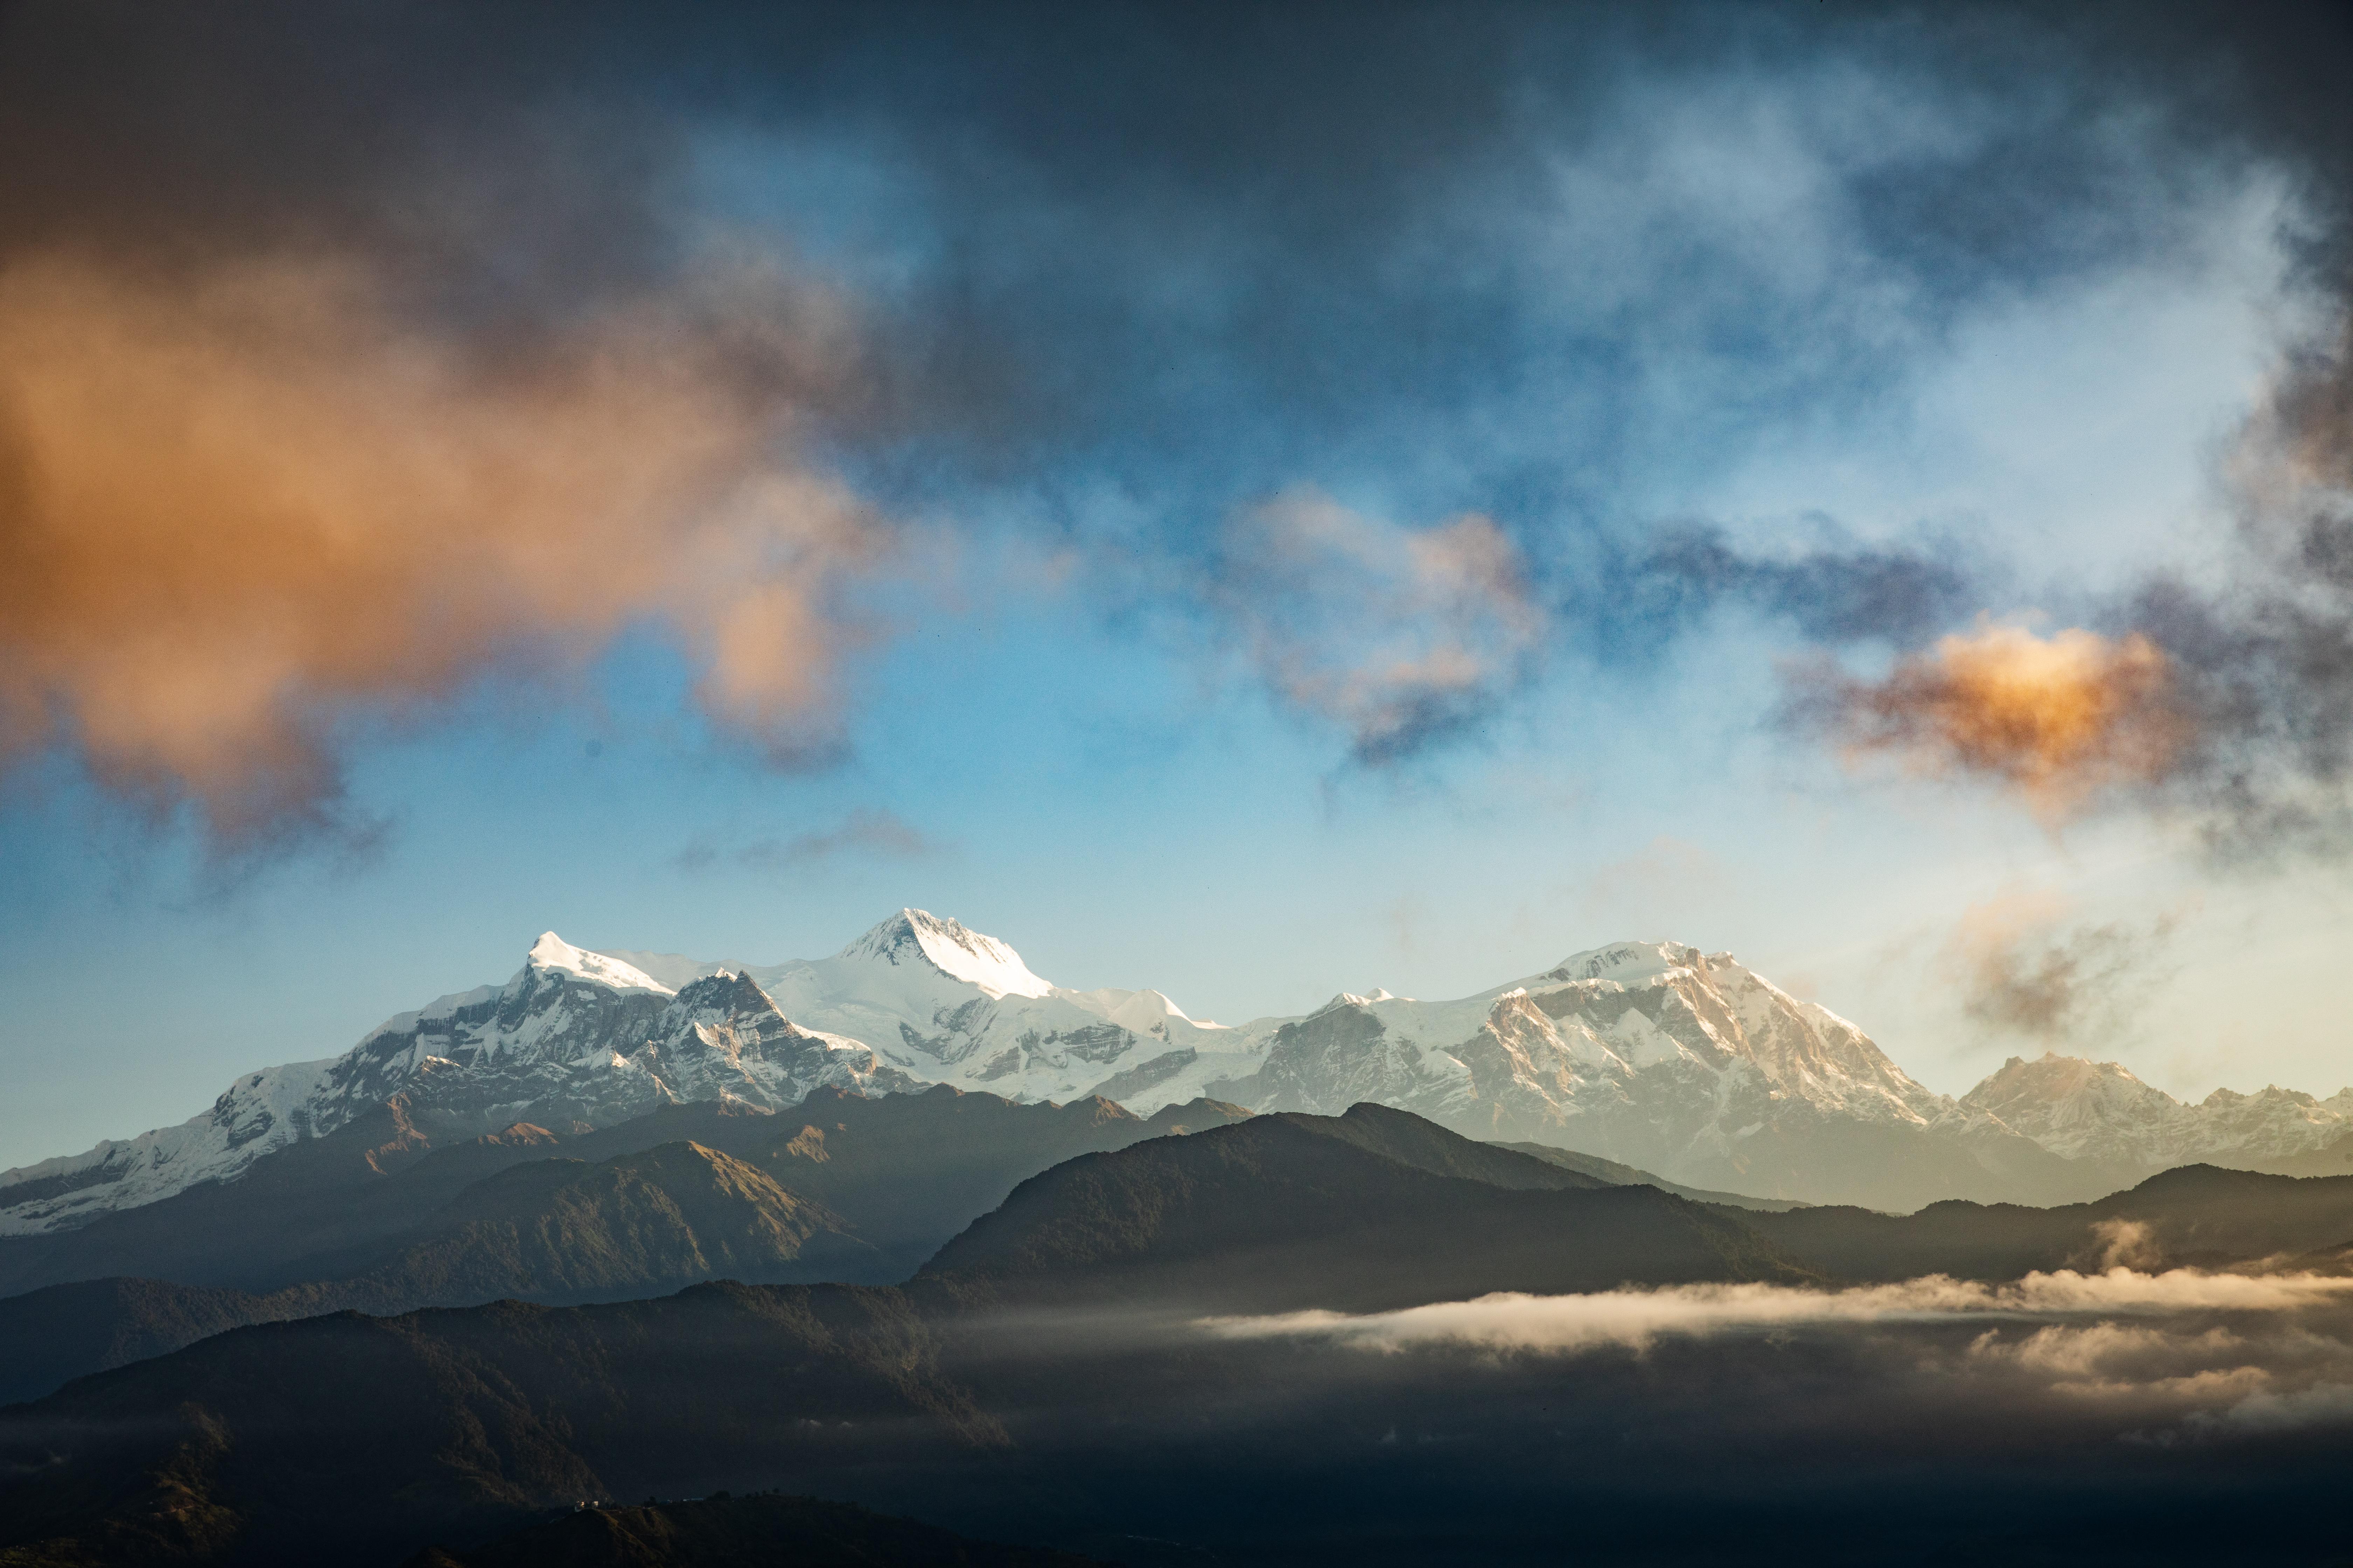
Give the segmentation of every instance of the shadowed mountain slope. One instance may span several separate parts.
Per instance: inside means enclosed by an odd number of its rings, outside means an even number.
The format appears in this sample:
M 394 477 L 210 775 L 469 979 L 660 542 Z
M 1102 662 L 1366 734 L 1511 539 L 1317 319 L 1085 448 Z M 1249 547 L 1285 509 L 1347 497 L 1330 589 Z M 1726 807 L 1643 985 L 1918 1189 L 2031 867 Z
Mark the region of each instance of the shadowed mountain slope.
M 1250 1113 L 1212 1100 L 1169 1106 L 1141 1119 L 1112 1101 L 1094 1097 L 1063 1105 L 1016 1103 L 992 1094 L 966 1092 L 942 1086 L 919 1094 L 868 1097 L 830 1089 L 815 1091 L 800 1105 L 761 1124 L 737 1118 L 723 1132 L 738 1141 L 720 1145 L 770 1172 L 783 1186 L 830 1207 L 876 1249 L 876 1272 L 858 1277 L 877 1283 L 903 1279 L 972 1221 L 996 1208 L 1027 1178 L 1081 1154 L 1123 1149 L 1141 1142 L 1229 1125 Z
M 478 1540 L 546 1508 L 579 1498 L 693 1490 L 744 1466 L 739 1486 L 791 1475 L 807 1486 L 862 1464 L 1002 1442 L 998 1427 L 938 1372 L 934 1336 L 898 1291 L 716 1284 L 653 1300 L 565 1310 L 512 1303 L 383 1319 L 347 1314 L 236 1330 L 167 1356 L 92 1377 L 51 1398 L 0 1415 L 0 1546 L 19 1549 L 9 1564 L 208 1561 L 228 1551 L 241 1563 L 396 1562 L 434 1542 Z
M 1060 1552 L 977 1542 L 925 1525 L 850 1505 L 806 1498 L 758 1495 L 628 1507 L 606 1505 L 583 1510 L 498 1539 L 460 1553 L 433 1548 L 413 1559 L 403 1568 L 732 1568 L 758 1563 L 789 1563 L 799 1568 L 1104 1568 L 1094 1560 Z
M 1461 1138 L 1410 1114 L 1366 1104 L 1336 1118 L 1276 1113 L 1219 1131 L 1076 1159 L 1023 1184 L 1000 1208 L 947 1245 L 916 1279 L 918 1286 L 974 1305 L 1115 1300 L 1183 1310 L 1268 1311 L 1310 1307 L 1366 1311 L 1505 1290 L 1556 1292 L 1697 1280 L 1802 1279 L 1809 1277 L 1736 1217 L 1643 1186 L 1620 1186 L 1528 1156 Z
M 862 1263 L 841 1261 L 848 1277 L 875 1284 L 903 1278 L 949 1237 L 1001 1201 L 1018 1182 L 1072 1155 L 1243 1117 L 1240 1109 L 1201 1100 L 1139 1119 L 1107 1100 L 1029 1105 L 939 1087 L 920 1095 L 862 1096 L 828 1087 L 780 1115 L 730 1100 L 672 1104 L 611 1127 L 559 1131 L 524 1123 L 436 1145 L 397 1096 L 324 1137 L 301 1141 L 255 1161 L 234 1181 L 200 1184 L 158 1202 L 104 1215 L 76 1230 L 0 1239 L 0 1295 L 84 1279 L 129 1275 L 259 1292 L 361 1273 L 380 1265 L 474 1184 L 516 1164 L 558 1157 L 596 1162 L 689 1141 L 763 1169 L 787 1190 L 830 1208 L 873 1247 Z
M 49 1287 L 0 1301 L 0 1405 L 34 1398 L 87 1373 L 161 1355 L 228 1330 L 290 1315 L 274 1310 L 267 1299 L 245 1292 L 139 1279 L 111 1279 Z
M 2353 1177 L 2290 1177 L 2197 1165 L 2168 1171 L 2095 1202 L 2045 1209 L 1945 1202 L 1905 1216 L 1830 1206 L 1747 1216 L 1753 1227 L 1784 1254 L 1834 1278 L 1856 1280 L 1896 1280 L 1935 1272 L 1996 1281 L 2055 1269 L 2218 1268 L 2335 1251 L 2353 1243 Z
M 174 1349 L 225 1328 L 353 1309 L 380 1314 L 513 1297 L 558 1304 L 655 1294 L 720 1276 L 766 1283 L 899 1280 L 1023 1179 L 1073 1154 L 1228 1122 L 1247 1113 L 1206 1101 L 1139 1119 L 1106 1100 L 1034 1106 L 941 1088 L 915 1096 L 865 1097 L 826 1089 L 781 1117 L 724 1100 L 670 1106 L 618 1126 L 564 1136 L 526 1125 L 430 1149 L 396 1100 L 344 1130 L 258 1160 L 239 1182 L 205 1184 L 69 1233 L 0 1242 L 0 1263 L 40 1259 L 77 1282 L 0 1298 L 0 1343 L 18 1335 L 32 1349 L 0 1363 L 0 1401 L 34 1397 L 81 1374 Z M 78 1268 L 111 1261 L 128 1275 L 147 1268 L 162 1277 L 83 1280 Z
M 383 1264 L 350 1280 L 281 1292 L 290 1298 L 316 1289 L 336 1308 L 399 1311 L 427 1304 L 465 1305 L 509 1295 L 559 1303 L 643 1294 L 719 1276 L 774 1283 L 782 1270 L 805 1278 L 855 1268 L 872 1250 L 847 1235 L 837 1215 L 789 1192 L 756 1167 L 691 1142 L 670 1143 L 593 1164 L 575 1159 L 542 1160 L 510 1168 L 470 1187 L 438 1216 L 433 1228 Z
M 1746 1194 L 1688 1187 L 1632 1166 L 1601 1157 L 1535 1142 L 1505 1142 L 1497 1146 L 1536 1158 L 1564 1169 L 1593 1176 L 1609 1185 L 1648 1185 L 1693 1201 L 1765 1212 L 1780 1212 L 1809 1205 L 1797 1200 L 1753 1197 Z
M 318 1274 L 302 1262 L 397 1232 L 422 1218 L 505 1161 L 545 1157 L 555 1140 L 545 1129 L 516 1128 L 488 1142 L 483 1151 L 442 1162 L 444 1172 L 462 1164 L 463 1180 L 406 1182 L 433 1147 L 402 1096 L 379 1104 L 327 1136 L 299 1142 L 253 1162 L 235 1181 L 202 1183 L 158 1202 L 103 1215 L 77 1230 L 0 1239 L 0 1290 L 16 1292 L 46 1285 L 117 1275 L 150 1276 L 193 1284 L 265 1289 Z
M 558 1304 L 652 1295 L 722 1276 L 764 1283 L 806 1281 L 867 1264 L 872 1250 L 843 1232 L 839 1219 L 742 1162 L 689 1142 L 593 1163 L 565 1159 L 517 1165 L 476 1184 L 385 1260 L 351 1278 L 314 1281 L 259 1294 L 152 1280 L 117 1279 L 52 1287 L 0 1301 L 0 1342 L 26 1349 L 0 1364 L 0 1402 L 37 1396 L 76 1376 L 165 1352 L 237 1325 L 281 1321 L 352 1310 L 391 1315 L 428 1305 L 467 1306 L 512 1297 Z

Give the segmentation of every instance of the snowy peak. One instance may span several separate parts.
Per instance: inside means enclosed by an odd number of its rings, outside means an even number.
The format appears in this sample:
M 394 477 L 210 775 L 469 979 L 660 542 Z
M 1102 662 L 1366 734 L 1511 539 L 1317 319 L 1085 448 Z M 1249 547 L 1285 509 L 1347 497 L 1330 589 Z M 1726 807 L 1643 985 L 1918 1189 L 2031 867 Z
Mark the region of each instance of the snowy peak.
M 1989 1114 L 2055 1152 L 2070 1157 L 2120 1160 L 2152 1168 L 2197 1161 L 2286 1157 L 2311 1153 L 2353 1135 L 2353 1090 L 2325 1102 L 2308 1094 L 2272 1088 L 2252 1096 L 2219 1089 L 2197 1105 L 2186 1105 L 2116 1064 L 2047 1053 L 2033 1060 L 2014 1057 L 1960 1099 L 1962 1107 Z
M 1569 956 L 1549 972 L 1545 978 L 1572 981 L 1604 980 L 1629 986 L 1651 982 L 1678 969 L 1694 969 L 1704 973 L 1708 963 L 1698 949 L 1672 942 L 1621 942 Z M 1729 963 L 1729 953 L 1719 956 Z
M 2171 1098 L 2142 1081 L 2119 1063 L 2095 1061 L 2048 1052 L 2032 1061 L 2015 1055 L 1965 1096 L 1963 1102 L 2005 1117 L 2008 1110 L 2086 1095 L 2137 1100 L 2153 1097 L 2169 1101 Z
M 573 946 L 551 930 L 539 937 L 527 956 L 526 970 L 558 972 L 619 991 L 641 991 L 664 995 L 672 994 L 671 990 L 637 968 L 617 959 Z
M 951 978 L 976 986 L 993 999 L 1013 996 L 1038 998 L 1050 994 L 1055 988 L 1029 970 L 1018 953 L 1006 942 L 972 931 L 958 921 L 909 907 L 874 927 L 842 951 L 840 959 L 877 961 L 895 965 L 922 962 Z

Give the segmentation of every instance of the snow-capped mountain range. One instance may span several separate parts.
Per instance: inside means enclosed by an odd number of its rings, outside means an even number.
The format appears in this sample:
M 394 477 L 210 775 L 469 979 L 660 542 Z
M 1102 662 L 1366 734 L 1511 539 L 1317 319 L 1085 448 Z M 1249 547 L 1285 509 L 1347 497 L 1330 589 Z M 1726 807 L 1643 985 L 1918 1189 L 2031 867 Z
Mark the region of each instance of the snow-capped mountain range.
M 644 952 L 590 952 L 545 933 L 509 983 L 447 996 L 385 1022 L 342 1056 L 247 1074 L 192 1121 L 0 1174 L 0 1236 L 56 1230 L 237 1173 L 263 1153 L 335 1129 L 396 1093 L 434 1136 L 471 1136 L 515 1124 L 607 1126 L 669 1102 L 730 1099 L 780 1110 L 822 1085 L 879 1094 L 943 1083 L 1031 1101 L 1103 1095 L 1142 1115 L 1202 1095 L 1260 1110 L 1335 1113 L 1362 1100 L 1408 1109 L 1476 1137 L 1543 1142 L 1617 1159 L 1694 1185 L 1899 1208 L 1950 1195 L 2052 1202 L 2098 1194 L 2147 1170 L 2195 1159 L 2267 1159 L 2314 1154 L 2353 1134 L 2353 1089 L 2325 1101 L 2276 1089 L 2183 1106 L 2116 1066 L 2053 1057 L 2010 1064 L 1958 1100 L 1915 1083 L 1852 1023 L 1779 990 L 1731 958 L 1670 942 L 1614 944 L 1459 1001 L 1343 994 L 1312 1014 L 1230 1026 L 1192 1018 L 1158 991 L 1069 990 L 1039 979 L 1008 944 L 918 910 L 901 910 L 828 959 L 741 967 Z
M 2248 1159 L 2273 1162 L 2322 1154 L 2353 1135 L 2353 1087 L 2325 1099 L 2274 1086 L 2251 1095 L 2219 1088 L 2196 1104 L 2185 1103 L 2137 1079 L 2120 1064 L 2047 1054 L 2032 1061 L 2015 1057 L 1965 1095 L 1958 1103 L 1998 1118 L 2055 1152 L 2071 1157 L 2124 1162 L 2153 1169 L 2200 1162 L 2230 1165 Z M 2343 1164 L 2353 1173 L 2353 1144 L 2347 1144 Z

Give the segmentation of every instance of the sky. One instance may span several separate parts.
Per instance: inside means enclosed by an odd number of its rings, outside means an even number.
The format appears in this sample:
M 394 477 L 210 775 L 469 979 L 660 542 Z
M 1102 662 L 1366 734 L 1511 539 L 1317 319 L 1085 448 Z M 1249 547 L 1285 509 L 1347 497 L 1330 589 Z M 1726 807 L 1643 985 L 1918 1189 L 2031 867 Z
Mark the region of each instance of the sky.
M 340 1053 L 386 1016 L 513 973 L 534 937 L 762 963 L 828 954 L 903 904 L 962 918 L 1062 985 L 1153 987 L 1221 1022 L 1309 1010 L 1340 990 L 1467 994 L 1625 937 L 1719 950 L 1860 1023 L 1915 1077 L 1957 1094 L 2015 1053 L 2113 1058 L 2174 1094 L 2353 1083 L 2331 974 L 2353 931 L 2346 782 L 2353 758 L 2353 25 L 2333 5 L 946 6 L 258 5 L 224 10 L 34 1 L 0 18 L 0 1166 L 188 1118 L 244 1070 Z

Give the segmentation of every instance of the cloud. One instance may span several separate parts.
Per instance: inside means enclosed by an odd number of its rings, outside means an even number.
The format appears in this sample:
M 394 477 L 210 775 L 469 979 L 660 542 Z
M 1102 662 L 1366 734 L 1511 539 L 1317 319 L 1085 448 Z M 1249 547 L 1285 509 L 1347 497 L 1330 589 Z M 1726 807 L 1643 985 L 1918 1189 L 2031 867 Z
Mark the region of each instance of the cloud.
M 1983 781 L 2009 790 L 2049 825 L 2090 808 L 2130 808 L 2189 818 L 2216 852 L 2233 858 L 2353 849 L 2353 311 L 2331 305 L 2319 330 L 2290 346 L 2216 468 L 2217 486 L 2235 519 L 2214 572 L 2196 579 L 2160 571 L 2123 595 L 2084 604 L 2085 623 L 2046 635 L 1992 619 L 1900 656 L 1883 677 L 1858 679 L 1824 656 L 1790 666 L 1788 720 L 1841 749 L 1852 763 L 1885 757 L 1918 776 Z
M 1546 612 L 1531 598 L 1517 546 L 1487 517 L 1469 513 L 1424 530 L 1408 529 L 1350 510 L 1316 490 L 1302 488 L 1235 513 L 1223 534 L 1211 595 L 1263 678 L 1288 705 L 1346 728 L 1357 761 L 1373 765 L 1399 760 L 1472 725 L 1525 676 L 1545 633 Z
M 1913 648 L 1964 615 L 1980 574 L 1963 552 L 1847 543 L 1775 561 L 1686 529 L 1654 544 L 1641 502 L 1785 433 L 1784 411 L 1877 407 L 1906 357 L 1936 353 L 1960 311 L 2147 253 L 2253 163 L 2292 165 L 2318 228 L 2340 232 L 2342 52 L 2301 22 L 2254 27 L 2200 8 L 2096 7 L 2052 17 L 1983 13 L 1391 8 L 1351 20 L 1345 49 L 1323 7 L 702 7 L 690 19 L 619 10 L 259 5 L 234 9 L 19 5 L 0 16 L 0 147 L 7 147 L 0 260 L 27 342 L 56 275 L 133 352 L 158 488 L 207 498 L 311 449 L 350 480 L 346 530 L 238 523 L 203 561 L 209 512 L 72 546 L 149 583 L 121 658 L 28 632 L 37 659 L 0 691 L 0 732 L 18 753 L 62 736 L 117 787 L 153 803 L 193 798 L 225 843 L 333 816 L 338 737 L 355 720 L 427 716 L 469 683 L 524 668 L 573 668 L 619 624 L 660 623 L 698 658 L 705 708 L 786 756 L 823 752 L 841 632 L 826 587 L 888 534 L 823 474 L 844 473 L 894 514 L 1036 516 L 1220 616 L 1286 705 L 1341 727 L 1362 761 L 1382 763 L 1470 732 L 1562 637 L 1656 653 L 1635 631 L 1737 596 L 1831 644 L 1882 637 Z M 447 520 L 456 475 L 504 467 L 533 517 L 585 509 L 576 542 L 644 592 L 621 605 L 530 522 L 498 523 L 436 584 L 384 531 L 472 539 Z M 854 352 L 804 283 L 737 310 L 679 301 L 687 260 L 730 226 L 763 232 L 861 301 Z M 51 597 L 26 475 L 98 461 L 91 429 L 69 438 L 0 413 L 0 527 L 35 569 L 7 616 Z M 2064 745 L 2023 766 L 1962 748 L 1935 715 L 1883 740 L 2062 797 L 2081 760 Z M 2229 733 L 2189 641 L 2138 624 L 2084 631 L 2120 648 L 2155 646 L 2200 735 Z M 782 377 L 712 371 L 783 319 L 808 331 Z M 1360 516 L 1284 485 L 1305 474 L 1366 484 L 1421 530 Z M 216 385 L 290 435 L 231 453 L 202 393 Z M 2279 405 L 2298 433 L 2327 425 L 2331 373 L 2313 360 Z M 52 402 L 99 397 L 100 362 L 57 370 Z M 195 653 L 147 685 L 130 668 L 180 634 Z M 1587 564 L 1647 559 L 1651 598 Z M 2271 664 L 2325 662 L 2326 640 L 2296 636 Z M 2311 739 L 2328 708 L 2266 709 Z M 285 558 L 238 585 L 220 559 Z M 359 635 L 405 615 L 411 639 Z M 520 613 L 491 626 L 495 582 Z
M 1958 990 L 1965 1016 L 1993 1027 L 2047 1039 L 2063 1038 L 2112 1024 L 2129 1000 L 2128 986 L 2145 971 L 2173 930 L 2170 919 L 2161 919 L 2146 931 L 2114 923 L 2060 931 L 2067 905 L 2057 894 L 2015 889 L 1966 908 L 1940 953 L 1940 969 Z
M 799 868 L 845 853 L 862 852 L 894 858 L 916 858 L 938 852 L 937 843 L 894 814 L 879 808 L 860 808 L 833 828 L 805 833 L 787 839 L 765 838 L 743 845 L 723 856 L 732 863 L 749 868 L 777 870 Z M 697 871 L 708 868 L 723 858 L 721 850 L 699 839 L 673 858 L 680 869 Z
M 1686 526 L 1667 530 L 1623 572 L 1616 591 L 1642 607 L 1644 616 L 1675 628 L 1723 603 L 1743 604 L 1788 620 L 1808 640 L 1835 646 L 1874 639 L 1910 647 L 1970 616 L 2003 574 L 1955 536 L 1927 536 L 1913 542 L 1863 542 L 1843 537 L 1827 520 L 1816 520 L 1819 538 L 1803 548 L 1773 553 L 1737 545 L 1720 527 Z
M 1988 623 L 1970 633 L 1946 636 L 1926 650 L 1903 657 L 1883 679 L 1860 681 L 1824 663 L 1796 670 L 1796 709 L 1856 761 L 1888 755 L 1919 775 L 1989 777 L 2014 788 L 2046 820 L 2056 820 L 2105 791 L 2157 784 L 2168 775 L 2194 738 L 2191 722 L 2174 700 L 2171 660 L 2152 641 L 2136 631 L 2114 639 L 2076 627 L 2044 637 L 2022 626 Z
M 2094 1223 L 2090 1229 L 2102 1244 L 2100 1266 L 2104 1270 L 2118 1268 L 2145 1268 L 2163 1258 L 2163 1248 L 2148 1223 L 2111 1216 Z
M 1424 1343 L 1456 1342 L 1497 1351 L 1573 1352 L 1610 1345 L 1641 1348 L 1664 1336 L 1701 1337 L 1799 1325 L 1926 1321 L 1990 1316 L 2102 1314 L 2156 1316 L 2186 1311 L 2284 1312 L 2353 1300 L 2353 1279 L 2306 1274 L 2249 1276 L 2177 1270 L 2153 1276 L 2118 1268 L 2098 1274 L 2033 1273 L 2012 1284 L 1990 1285 L 1933 1275 L 1897 1284 L 1831 1291 L 1759 1284 L 1706 1284 L 1550 1297 L 1507 1293 L 1364 1316 L 1319 1311 L 1203 1321 L 1207 1331 L 1228 1338 L 1314 1337 L 1373 1350 L 1399 1350 Z
M 2316 1426 L 2353 1426 L 2353 1384 L 2327 1383 L 2284 1391 L 2256 1389 L 2231 1407 L 2219 1412 L 2192 1414 L 2184 1424 L 2192 1436 L 2261 1435 L 2296 1431 Z
M 216 847 L 233 851 L 332 820 L 340 795 L 337 749 L 353 717 L 428 718 L 489 672 L 576 670 L 624 626 L 661 624 L 700 664 L 697 697 L 713 720 L 783 754 L 823 736 L 841 638 L 827 609 L 834 583 L 887 546 L 883 525 L 796 453 L 808 407 L 834 394 L 853 368 L 849 324 L 838 302 L 763 264 L 712 270 L 532 331 L 473 332 L 403 310 L 375 268 L 343 257 L 289 254 L 164 277 L 68 253 L 13 258 L 0 268 L 0 746 L 18 756 L 55 741 L 71 747 L 104 785 L 159 811 L 192 801 Z

